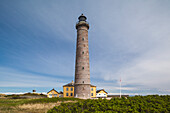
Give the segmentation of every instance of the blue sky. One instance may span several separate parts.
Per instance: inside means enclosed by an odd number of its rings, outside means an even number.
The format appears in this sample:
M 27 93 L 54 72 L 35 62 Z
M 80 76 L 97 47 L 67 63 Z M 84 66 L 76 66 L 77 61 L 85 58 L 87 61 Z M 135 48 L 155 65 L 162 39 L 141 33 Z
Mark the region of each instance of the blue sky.
M 2 0 L 0 2 L 0 82 L 0 87 L 53 87 L 59 90 L 62 90 L 62 86 L 74 79 L 76 44 L 76 32 L 75 25 L 78 20 L 78 16 L 82 13 L 86 15 L 90 24 L 89 35 L 90 70 L 91 76 L 91 83 L 98 86 L 96 87 L 99 89 L 103 88 L 110 93 L 119 93 L 119 80 L 122 79 L 122 89 L 124 93 L 135 94 L 170 94 L 170 31 L 170 20 L 169 22 L 170 14 L 170 0 L 137 0 L 128 0 L 130 1 L 122 0 L 71 0 L 73 1 L 65 0 L 61 1 L 57 0 Z

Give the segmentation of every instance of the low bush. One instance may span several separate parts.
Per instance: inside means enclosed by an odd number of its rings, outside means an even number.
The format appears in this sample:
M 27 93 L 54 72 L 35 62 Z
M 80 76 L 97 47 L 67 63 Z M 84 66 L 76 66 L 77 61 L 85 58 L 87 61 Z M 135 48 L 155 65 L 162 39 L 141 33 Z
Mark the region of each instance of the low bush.
M 124 98 L 114 98 L 110 100 L 103 99 L 91 100 L 91 99 L 79 101 L 76 103 L 63 103 L 59 106 L 52 109 L 47 112 L 50 113 L 67 113 L 65 112 L 74 113 L 90 113 L 88 112 L 95 113 L 93 112 L 100 113 L 104 112 L 111 113 L 113 112 L 118 113 L 126 112 L 137 113 L 142 113 L 140 112 L 147 113 L 151 113 L 149 112 L 158 113 L 166 113 L 170 112 L 170 96 L 168 95 L 164 96 L 154 95 L 150 95 L 146 96 L 142 96 L 128 97 L 127 99 L 123 97 Z

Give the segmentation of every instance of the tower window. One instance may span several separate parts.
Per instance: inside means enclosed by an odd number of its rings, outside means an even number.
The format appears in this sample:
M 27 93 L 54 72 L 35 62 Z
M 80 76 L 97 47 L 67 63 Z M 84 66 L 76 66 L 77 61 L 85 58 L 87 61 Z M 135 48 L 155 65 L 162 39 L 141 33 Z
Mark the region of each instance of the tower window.
M 66 91 L 68 91 L 68 88 L 66 88 Z
M 91 93 L 91 96 L 93 96 L 93 93 Z
M 68 96 L 68 93 L 66 93 L 66 96 Z
M 84 54 L 84 51 L 81 53 Z
M 91 91 L 93 91 L 93 88 L 91 88 Z
M 84 70 L 84 67 L 81 68 Z
M 84 41 L 84 37 L 83 36 L 82 41 Z
M 84 81 L 83 82 L 84 84 Z
M 71 96 L 73 96 L 73 93 L 71 93 Z
M 71 88 L 71 91 L 73 91 L 73 88 Z

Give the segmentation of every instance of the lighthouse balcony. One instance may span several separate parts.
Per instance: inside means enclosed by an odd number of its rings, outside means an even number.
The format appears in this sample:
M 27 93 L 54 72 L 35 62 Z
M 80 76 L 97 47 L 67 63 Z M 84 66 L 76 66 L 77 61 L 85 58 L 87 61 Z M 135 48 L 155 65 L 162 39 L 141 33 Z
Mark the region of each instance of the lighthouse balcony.
M 89 23 L 85 21 L 78 21 L 76 24 L 76 28 L 77 30 L 79 26 L 86 26 L 89 30 Z

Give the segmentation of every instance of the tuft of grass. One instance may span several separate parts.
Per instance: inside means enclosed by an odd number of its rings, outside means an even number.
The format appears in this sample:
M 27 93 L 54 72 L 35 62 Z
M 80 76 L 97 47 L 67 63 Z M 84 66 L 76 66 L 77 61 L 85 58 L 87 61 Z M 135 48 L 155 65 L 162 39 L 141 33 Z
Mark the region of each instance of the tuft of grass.
M 6 112 L 4 113 L 8 112 L 10 113 L 31 112 L 35 113 L 39 112 L 42 113 L 40 112 L 45 112 L 50 109 L 54 107 L 54 106 L 58 106 L 59 104 L 65 102 L 63 103 L 68 102 L 74 102 L 81 101 L 81 99 L 73 98 L 48 98 L 32 99 L 12 99 L 4 98 L 0 98 L 0 112 Z
M 82 99 L 74 98 L 42 98 L 40 99 L 32 99 L 24 103 L 26 104 L 30 104 L 33 103 L 31 104 L 36 103 L 54 103 L 58 101 L 63 101 L 61 102 L 66 101 L 70 101 L 68 100 L 74 101 L 78 101 Z

